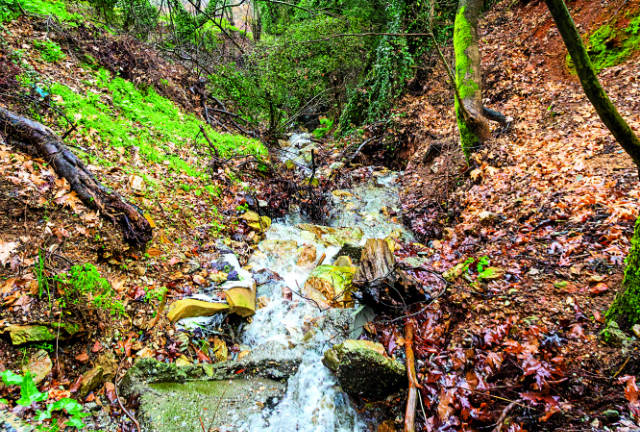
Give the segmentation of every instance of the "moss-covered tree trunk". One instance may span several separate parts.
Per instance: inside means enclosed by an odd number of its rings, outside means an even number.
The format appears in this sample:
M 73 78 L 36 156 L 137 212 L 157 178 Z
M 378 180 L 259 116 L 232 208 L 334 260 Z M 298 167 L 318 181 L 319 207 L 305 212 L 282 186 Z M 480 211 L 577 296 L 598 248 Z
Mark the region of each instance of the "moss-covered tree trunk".
M 640 169 L 640 141 L 631 128 L 621 116 L 601 85 L 596 74 L 578 31 L 563 0 L 545 0 L 574 63 L 578 75 L 586 95 L 589 99 L 603 122 L 612 133 L 618 142 L 632 158 Z M 635 230 L 632 239 L 632 247 L 627 258 L 625 275 L 621 289 L 606 315 L 608 321 L 615 321 L 620 327 L 628 328 L 635 324 L 640 323 L 640 218 L 636 223 Z
M 612 304 L 607 312 L 606 317 L 608 321 L 615 321 L 620 328 L 627 329 L 636 324 L 640 324 L 640 219 L 637 219 L 635 228 L 631 243 L 632 243 L 631 249 L 626 260 L 626 268 L 621 290 L 617 295 Z
M 460 100 L 456 96 L 456 112 L 462 149 L 468 159 L 475 149 L 479 147 L 489 136 L 489 128 L 487 119 L 483 116 L 481 59 L 478 44 L 478 35 L 477 31 L 478 21 L 482 10 L 483 0 L 459 0 L 454 27 L 455 75 L 457 90 Z

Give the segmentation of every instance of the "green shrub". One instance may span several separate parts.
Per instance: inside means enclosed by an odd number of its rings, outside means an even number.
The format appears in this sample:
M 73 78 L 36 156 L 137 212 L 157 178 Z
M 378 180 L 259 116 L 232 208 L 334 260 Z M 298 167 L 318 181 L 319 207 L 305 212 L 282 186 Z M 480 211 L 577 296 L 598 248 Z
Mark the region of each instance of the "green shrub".
M 108 280 L 101 276 L 96 267 L 88 263 L 81 266 L 76 264 L 66 273 L 56 276 L 56 281 L 60 284 L 63 295 L 60 306 L 65 307 L 70 303 L 76 305 L 81 303 L 85 304 L 89 304 L 95 309 L 108 311 L 112 316 L 116 315 L 121 316 L 125 314 L 124 305 L 120 301 L 116 299 L 116 294 Z
M 34 47 L 39 51 L 42 58 L 46 61 L 52 63 L 57 62 L 66 56 L 62 51 L 61 47 L 56 43 L 50 40 L 40 41 L 37 40 L 33 42 Z
M 97 73 L 97 84 L 105 90 L 101 93 L 89 92 L 80 95 L 62 84 L 54 84 L 51 88 L 51 93 L 59 98 L 58 105 L 65 109 L 68 117 L 76 118 L 85 139 L 100 140 L 105 145 L 130 149 L 133 145 L 138 148 L 142 157 L 153 163 L 168 161 L 170 169 L 195 177 L 204 176 L 204 166 L 192 166 L 175 154 L 174 148 L 187 145 L 191 146 L 194 140 L 197 146 L 209 145 L 200 132 L 200 126 L 204 126 L 207 134 L 216 146 L 220 156 L 227 157 L 237 154 L 251 154 L 261 157 L 266 155 L 266 149 L 259 141 L 238 135 L 219 133 L 189 113 L 184 113 L 171 101 L 161 96 L 153 88 L 145 89 L 136 88 L 131 82 L 118 77 L 113 78 L 107 70 L 101 68 Z M 110 98 L 112 105 L 108 103 Z

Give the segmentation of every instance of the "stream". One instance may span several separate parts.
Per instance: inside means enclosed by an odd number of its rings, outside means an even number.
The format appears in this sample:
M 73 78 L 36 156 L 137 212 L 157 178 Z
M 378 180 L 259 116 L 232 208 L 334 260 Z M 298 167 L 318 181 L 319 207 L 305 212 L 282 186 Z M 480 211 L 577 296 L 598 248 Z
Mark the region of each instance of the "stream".
M 300 228 L 300 224 L 307 223 L 296 210 L 285 218 L 274 221 L 249 261 L 250 275 L 258 282 L 257 294 L 259 307 L 249 323 L 243 327 L 242 341 L 250 350 L 277 354 L 274 358 L 285 356 L 298 357 L 300 363 L 296 373 L 288 379 L 286 392 L 281 400 L 249 416 L 238 416 L 233 423 L 235 430 L 249 431 L 354 432 L 365 430 L 365 426 L 332 374 L 322 363 L 323 352 L 345 339 L 344 326 L 352 326 L 364 308 L 321 310 L 314 302 L 306 300 L 301 293 L 307 277 L 324 254 L 324 264 L 332 264 L 341 247 L 326 241 L 324 237 Z M 399 222 L 391 220 L 389 214 L 399 213 L 400 204 L 399 191 L 396 183 L 397 173 L 372 170 L 367 182 L 348 190 L 335 191 L 331 195 L 330 227 L 348 227 L 342 231 L 350 244 L 363 245 L 367 238 L 400 237 L 411 240 L 410 235 Z M 310 164 L 306 155 L 314 145 L 307 134 L 294 134 L 290 140 L 290 145 L 282 160 L 291 159 L 302 169 Z M 315 259 L 306 264 L 298 264 L 299 249 L 315 247 Z M 260 275 L 279 274 L 281 281 L 275 276 L 262 281 Z M 355 328 L 349 337 L 356 338 L 362 332 Z

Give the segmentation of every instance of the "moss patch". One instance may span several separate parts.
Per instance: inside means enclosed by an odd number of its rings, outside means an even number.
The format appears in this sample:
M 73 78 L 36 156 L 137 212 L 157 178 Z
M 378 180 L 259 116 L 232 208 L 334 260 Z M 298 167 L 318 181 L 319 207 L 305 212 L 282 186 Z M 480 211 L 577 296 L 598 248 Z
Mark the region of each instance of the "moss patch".
M 68 117 L 75 119 L 79 126 L 80 134 L 75 136 L 75 141 L 90 140 L 99 141 L 104 145 L 128 150 L 135 146 L 147 161 L 153 163 L 167 162 L 170 168 L 178 172 L 183 172 L 194 177 L 201 177 L 205 174 L 202 162 L 188 162 L 176 154 L 181 148 L 194 145 L 203 147 L 208 144 L 200 132 L 200 125 L 204 127 L 222 157 L 227 157 L 234 154 L 253 154 L 257 156 L 266 156 L 266 149 L 259 141 L 239 135 L 218 133 L 191 114 L 180 111 L 173 102 L 161 96 L 153 88 L 145 89 L 137 88 L 130 82 L 118 77 L 113 78 L 107 70 L 101 68 L 96 76 L 98 86 L 105 90 L 100 93 L 90 91 L 83 95 L 77 93 L 67 86 L 57 83 L 52 85 L 51 91 L 60 106 L 66 110 Z M 82 145 L 81 141 L 73 144 Z
M 636 221 L 635 230 L 631 242 L 631 249 L 627 257 L 625 273 L 621 290 L 616 297 L 606 314 L 607 321 L 615 321 L 623 329 L 629 329 L 634 325 L 640 323 L 640 218 Z
M 632 56 L 640 47 L 640 15 L 636 12 L 637 16 L 633 17 L 625 27 L 617 29 L 616 24 L 605 24 L 593 32 L 588 38 L 586 44 L 589 55 L 596 72 L 620 64 Z M 573 63 L 569 55 L 567 55 L 567 64 L 570 70 L 574 71 Z

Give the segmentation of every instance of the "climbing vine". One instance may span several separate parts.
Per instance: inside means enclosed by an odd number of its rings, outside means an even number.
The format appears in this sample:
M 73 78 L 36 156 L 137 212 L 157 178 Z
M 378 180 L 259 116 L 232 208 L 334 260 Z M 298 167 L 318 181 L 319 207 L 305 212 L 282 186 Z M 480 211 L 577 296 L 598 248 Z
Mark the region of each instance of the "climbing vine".
M 390 110 L 393 99 L 397 97 L 403 89 L 406 81 L 412 77 L 414 61 L 409 51 L 406 39 L 389 36 L 382 36 L 375 53 L 375 62 L 366 77 L 363 84 L 355 88 L 350 89 L 348 102 L 340 118 L 340 127 L 343 132 L 350 131 L 354 125 L 358 125 L 366 121 L 373 122 L 386 117 Z M 389 16 L 388 33 L 400 33 L 404 30 L 403 26 L 406 7 L 404 0 L 392 0 L 388 5 L 386 10 Z

